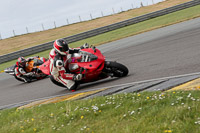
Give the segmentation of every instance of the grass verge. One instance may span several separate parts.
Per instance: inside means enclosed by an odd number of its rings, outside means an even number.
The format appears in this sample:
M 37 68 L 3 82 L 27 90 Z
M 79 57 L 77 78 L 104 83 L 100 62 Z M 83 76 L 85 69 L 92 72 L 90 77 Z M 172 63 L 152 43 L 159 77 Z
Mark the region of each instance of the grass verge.
M 11 133 L 20 132 L 40 132 L 47 133 L 59 132 L 61 133 L 66 132 L 73 133 L 80 132 L 101 133 L 103 132 L 108 133 L 112 132 L 125 133 L 135 132 L 140 133 L 150 132 L 154 133 L 171 132 L 181 133 L 185 132 L 198 133 L 200 130 L 200 98 L 199 100 L 200 91 L 177 91 L 175 92 L 153 92 L 133 93 L 114 95 L 86 100 L 68 101 L 46 105 L 42 105 L 28 109 L 16 110 L 17 108 L 0 111 L 0 132 L 4 133 L 7 132 Z
M 86 42 L 88 42 L 88 43 L 96 46 L 101 44 L 117 40 L 123 38 L 141 33 L 159 28 L 166 26 L 184 21 L 198 17 L 200 17 L 200 5 L 186 9 L 173 13 L 159 17 L 149 20 L 136 24 L 122 28 L 109 32 L 93 37 L 86 39 L 73 43 L 70 44 L 71 47 L 76 47 L 80 46 Z M 4 63 L 2 63 L 0 67 L 0 71 L 1 71 L 7 67 L 8 67 L 16 62 L 16 60 L 15 60 Z M 49 50 L 42 52 L 31 55 L 29 56 L 39 55 L 44 57 L 48 57 Z

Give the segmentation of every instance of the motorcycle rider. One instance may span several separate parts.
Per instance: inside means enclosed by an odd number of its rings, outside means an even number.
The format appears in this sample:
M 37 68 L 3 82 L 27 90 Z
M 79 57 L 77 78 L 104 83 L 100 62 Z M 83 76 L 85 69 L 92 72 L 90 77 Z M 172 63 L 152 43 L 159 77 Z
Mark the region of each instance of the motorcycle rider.
M 69 69 L 68 68 L 68 63 L 69 63 L 71 58 L 71 54 L 76 53 L 78 53 L 80 49 L 87 48 L 90 46 L 87 43 L 80 47 L 81 48 L 75 49 L 69 48 L 67 43 L 66 41 L 62 39 L 57 39 L 59 40 L 55 40 L 53 44 L 53 48 L 50 52 L 49 54 L 50 68 L 50 72 L 51 76 L 53 76 L 49 78 L 53 81 L 53 79 L 55 80 L 60 83 L 66 87 L 70 90 L 75 90 L 78 86 L 79 85 L 75 82 L 78 81 L 80 81 L 82 78 L 82 74 L 74 74 L 70 73 Z
M 23 57 L 19 57 L 17 63 L 16 61 L 15 73 L 16 77 L 24 81 L 25 82 L 30 82 L 30 79 L 26 76 L 30 76 L 34 74 L 33 72 L 26 72 L 25 68 L 28 66 L 28 62 L 34 59 L 36 57 L 30 57 L 26 59 Z

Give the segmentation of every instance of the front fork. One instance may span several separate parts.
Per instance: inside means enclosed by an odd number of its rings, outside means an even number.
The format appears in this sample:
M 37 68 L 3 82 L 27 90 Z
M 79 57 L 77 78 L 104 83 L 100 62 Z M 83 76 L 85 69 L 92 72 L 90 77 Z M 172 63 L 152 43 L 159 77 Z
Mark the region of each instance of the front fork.
M 105 64 L 103 69 L 102 72 L 105 76 L 106 74 L 108 78 L 109 76 L 112 77 L 115 75 L 111 72 L 114 71 L 112 69 L 108 67 L 110 63 L 110 61 L 105 61 Z

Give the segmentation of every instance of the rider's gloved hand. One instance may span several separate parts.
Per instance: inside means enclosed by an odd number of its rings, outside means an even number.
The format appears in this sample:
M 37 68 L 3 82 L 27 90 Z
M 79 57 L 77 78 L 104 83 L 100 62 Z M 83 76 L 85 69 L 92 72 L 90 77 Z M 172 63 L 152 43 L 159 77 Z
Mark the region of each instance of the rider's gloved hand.
M 82 74 L 76 74 L 75 76 L 74 74 L 73 80 L 78 81 L 80 81 L 82 78 L 83 77 Z
M 89 48 L 89 44 L 87 43 L 86 43 L 79 48 L 84 49 Z

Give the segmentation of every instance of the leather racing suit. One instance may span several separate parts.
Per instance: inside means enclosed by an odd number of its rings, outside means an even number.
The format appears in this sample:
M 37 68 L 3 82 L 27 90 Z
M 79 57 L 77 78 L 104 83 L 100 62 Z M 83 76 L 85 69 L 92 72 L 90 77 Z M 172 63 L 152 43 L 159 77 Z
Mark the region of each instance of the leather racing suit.
M 67 69 L 64 68 L 68 68 L 68 63 L 70 58 L 71 60 L 71 54 L 76 53 L 78 53 L 80 49 L 69 49 L 69 53 L 66 55 L 62 55 L 58 53 L 55 49 L 52 49 L 49 54 L 50 66 L 50 73 L 56 81 L 60 82 L 61 83 L 69 89 L 77 88 L 74 86 L 76 86 L 75 81 L 78 80 L 77 77 L 78 79 L 77 75 L 70 73 L 71 72 Z
M 31 76 L 33 75 L 36 70 L 37 72 L 36 68 L 31 70 L 30 72 L 29 66 L 29 62 L 37 58 L 38 59 L 42 61 L 43 62 L 45 62 L 45 58 L 41 57 L 40 58 L 36 57 L 30 57 L 26 59 L 26 64 L 24 66 L 20 66 L 18 62 L 16 62 L 16 66 L 14 72 L 15 70 L 15 73 L 16 77 L 24 81 L 25 82 L 31 82 L 29 78 L 26 77 Z

